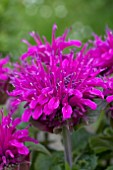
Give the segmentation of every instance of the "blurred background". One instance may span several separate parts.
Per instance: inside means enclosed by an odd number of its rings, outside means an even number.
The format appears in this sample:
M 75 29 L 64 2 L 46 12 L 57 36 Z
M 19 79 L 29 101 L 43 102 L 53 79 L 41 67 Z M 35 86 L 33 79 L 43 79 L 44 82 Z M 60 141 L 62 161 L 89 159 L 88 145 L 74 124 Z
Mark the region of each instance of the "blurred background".
M 0 0 L 0 51 L 3 55 L 10 54 L 13 60 L 15 60 L 26 50 L 27 46 L 20 41 L 24 38 L 33 43 L 33 39 L 29 36 L 28 32 L 34 31 L 38 32 L 41 36 L 45 35 L 50 42 L 51 40 L 51 32 L 52 26 L 55 22 L 58 26 L 57 35 L 62 34 L 65 28 L 72 28 L 69 35 L 69 38 L 76 38 L 85 41 L 91 37 L 93 31 L 94 32 L 100 35 L 103 35 L 105 31 L 105 27 L 108 25 L 113 30 L 113 0 Z

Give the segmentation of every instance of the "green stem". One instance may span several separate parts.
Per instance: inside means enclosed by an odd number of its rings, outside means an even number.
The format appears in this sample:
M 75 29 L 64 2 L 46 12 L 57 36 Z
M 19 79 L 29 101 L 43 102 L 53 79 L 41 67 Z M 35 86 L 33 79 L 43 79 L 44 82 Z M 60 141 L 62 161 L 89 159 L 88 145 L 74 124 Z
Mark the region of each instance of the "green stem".
M 66 126 L 65 125 L 62 129 L 62 133 L 64 146 L 65 162 L 69 164 L 67 165 L 69 165 L 71 170 L 72 167 L 72 155 L 71 144 L 71 140 L 70 131 L 68 127 Z

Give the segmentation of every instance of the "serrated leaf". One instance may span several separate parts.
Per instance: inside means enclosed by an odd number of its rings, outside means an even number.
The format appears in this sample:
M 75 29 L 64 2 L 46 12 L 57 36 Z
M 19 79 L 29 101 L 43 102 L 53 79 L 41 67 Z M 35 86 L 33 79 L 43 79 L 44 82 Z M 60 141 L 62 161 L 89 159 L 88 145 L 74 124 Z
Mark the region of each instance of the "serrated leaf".
M 41 152 L 50 156 L 51 154 L 46 148 L 46 147 L 41 144 L 38 143 L 38 144 L 27 142 L 27 146 L 29 146 L 29 149 L 32 151 L 36 151 Z

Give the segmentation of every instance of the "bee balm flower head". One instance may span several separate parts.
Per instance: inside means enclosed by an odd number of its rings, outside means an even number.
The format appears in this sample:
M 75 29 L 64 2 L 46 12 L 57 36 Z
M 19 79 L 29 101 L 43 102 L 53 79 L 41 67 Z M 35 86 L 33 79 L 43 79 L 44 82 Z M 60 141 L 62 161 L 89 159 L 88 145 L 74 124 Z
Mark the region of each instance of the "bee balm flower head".
M 26 107 L 24 112 L 22 116 L 23 121 L 29 121 L 30 117 L 34 120 L 36 120 L 35 125 L 44 130 L 53 132 L 54 128 L 60 127 L 65 124 L 67 124 L 71 127 L 75 126 L 79 121 L 82 118 L 86 117 L 87 108 L 92 108 L 90 109 L 95 110 L 97 106 L 95 102 L 93 101 L 95 97 L 103 98 L 103 94 L 98 88 L 99 86 L 103 86 L 103 82 L 98 76 L 98 70 L 95 69 L 94 64 L 94 60 L 90 59 L 88 55 L 83 55 L 82 49 L 78 54 L 74 54 L 73 49 L 65 56 L 62 51 L 63 45 L 67 47 L 71 45 L 78 46 L 78 41 L 72 40 L 65 43 L 64 39 L 59 40 L 59 38 L 55 38 L 53 33 L 53 46 L 51 46 L 51 52 L 49 56 L 49 63 L 43 62 L 41 57 L 38 57 L 31 60 L 31 62 L 26 62 L 20 65 L 20 69 L 16 69 L 15 74 L 11 77 L 12 83 L 16 88 L 10 93 L 13 96 L 19 98 L 15 102 L 16 105 L 22 102 L 26 102 Z M 62 43 L 58 45 L 61 41 Z
M 20 119 L 18 118 L 17 118 L 14 120 L 12 119 L 11 114 L 9 114 L 6 116 L 4 116 L 3 111 L 0 111 L 1 116 L 0 125 L 0 168 L 1 168 L 0 170 L 2 170 L 6 167 L 11 167 L 12 165 L 16 165 L 20 164 L 26 160 L 26 155 L 27 157 L 29 153 L 29 149 L 23 144 L 27 141 L 35 141 L 29 137 L 28 129 L 20 129 L 22 130 L 17 129 L 17 125 L 20 123 Z

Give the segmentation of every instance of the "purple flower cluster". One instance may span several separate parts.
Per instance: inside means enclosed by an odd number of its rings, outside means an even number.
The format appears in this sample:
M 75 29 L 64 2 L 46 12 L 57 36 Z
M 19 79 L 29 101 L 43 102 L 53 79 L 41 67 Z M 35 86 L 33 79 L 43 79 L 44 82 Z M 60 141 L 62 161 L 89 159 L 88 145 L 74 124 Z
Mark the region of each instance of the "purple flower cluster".
M 96 35 L 94 35 L 95 39 L 93 42 L 93 47 L 92 47 L 87 51 L 87 55 L 91 56 L 89 57 L 91 58 L 95 58 L 95 67 L 96 67 L 101 70 L 100 75 L 103 77 L 105 86 L 104 91 L 104 95 L 106 99 L 107 102 L 110 103 L 113 101 L 113 76 L 112 78 L 113 72 L 113 31 L 107 28 L 106 33 L 106 37 L 105 35 L 104 40 L 100 37 Z M 109 105 L 112 106 L 112 104 Z M 110 108 L 112 108 L 111 106 Z
M 70 40 L 66 41 L 66 31 L 61 37 L 55 38 L 55 31 L 56 27 L 54 24 L 52 35 L 52 42 L 51 46 L 45 39 L 45 44 L 42 43 L 38 35 L 37 37 L 34 33 L 34 37 L 38 45 L 36 46 L 30 46 L 27 53 L 22 56 L 22 60 L 29 56 L 33 56 L 31 62 L 27 61 L 22 62 L 17 68 L 15 72 L 11 78 L 11 82 L 15 88 L 9 95 L 16 97 L 15 104 L 19 104 L 26 101 L 25 110 L 22 116 L 22 121 L 29 121 L 30 117 L 35 120 L 37 120 L 37 124 L 44 125 L 44 130 L 49 131 L 53 131 L 57 127 L 67 124 L 71 127 L 75 126 L 81 118 L 86 119 L 87 109 L 89 108 L 93 110 L 97 109 L 97 105 L 94 100 L 96 98 L 104 99 L 103 92 L 98 87 L 104 87 L 104 82 L 99 76 L 101 69 L 95 68 L 95 57 L 90 57 L 89 53 L 84 54 L 84 48 L 78 53 L 74 53 L 74 49 L 71 49 L 70 52 L 65 54 L 63 51 L 66 48 L 70 46 L 79 46 L 82 44 L 78 41 L 74 40 Z
M 0 170 L 2 170 L 5 168 L 3 167 L 8 167 L 10 166 L 19 164 L 25 161 L 26 156 L 29 154 L 29 149 L 23 144 L 27 141 L 34 141 L 33 139 L 29 137 L 29 133 L 27 128 L 25 129 L 20 129 L 22 130 L 17 129 L 17 125 L 21 123 L 20 118 L 16 118 L 14 121 L 12 118 L 12 114 L 8 114 L 7 116 L 4 116 L 4 114 L 2 110 L 0 112 L 1 113 L 0 126 Z
M 96 35 L 94 35 L 95 40 L 93 42 L 93 48 L 92 46 L 88 52 L 86 52 L 90 55 L 91 59 L 93 56 L 95 59 L 95 65 L 97 68 L 101 68 L 102 70 L 101 75 L 108 75 L 112 73 L 113 73 L 113 31 L 109 29 L 106 30 L 106 35 L 103 41 L 102 38 Z
M 90 42 L 94 45 L 88 49 L 86 53 L 91 57 L 89 58 L 94 58 L 95 60 L 95 67 L 99 69 L 100 71 L 100 76 L 103 77 L 104 82 L 104 86 L 103 93 L 107 103 L 108 103 L 108 106 L 109 114 L 112 118 L 113 116 L 113 104 L 112 106 L 113 98 L 113 31 L 107 28 L 106 30 L 106 34 L 104 38 L 104 39 L 96 35 L 94 35 L 95 40 Z

